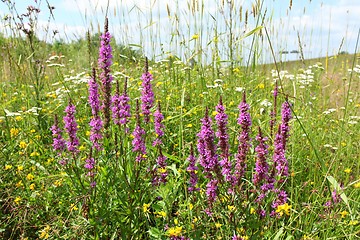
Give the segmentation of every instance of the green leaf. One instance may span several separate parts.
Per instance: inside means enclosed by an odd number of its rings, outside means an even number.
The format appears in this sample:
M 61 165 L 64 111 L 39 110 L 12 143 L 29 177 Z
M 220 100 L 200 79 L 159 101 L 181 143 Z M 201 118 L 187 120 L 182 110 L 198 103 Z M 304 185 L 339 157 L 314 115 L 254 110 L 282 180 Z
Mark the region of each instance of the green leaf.
M 340 196 L 340 197 L 344 202 L 347 206 L 350 213 L 351 216 L 352 214 L 352 212 L 350 206 L 349 201 L 346 195 L 343 191 L 340 185 L 337 181 L 333 176 L 328 176 L 326 177 L 329 182 Z
M 274 238 L 274 240 L 276 240 L 280 239 L 281 235 L 284 233 L 284 229 L 282 226 L 277 233 Z
M 153 238 L 157 239 L 161 239 L 161 235 L 162 235 L 161 231 L 157 228 L 154 227 L 149 230 L 148 231 L 149 235 Z
M 259 26 L 250 31 L 246 33 L 244 33 L 246 34 L 239 39 L 240 40 L 241 40 L 250 36 L 260 31 L 263 27 L 264 26 Z

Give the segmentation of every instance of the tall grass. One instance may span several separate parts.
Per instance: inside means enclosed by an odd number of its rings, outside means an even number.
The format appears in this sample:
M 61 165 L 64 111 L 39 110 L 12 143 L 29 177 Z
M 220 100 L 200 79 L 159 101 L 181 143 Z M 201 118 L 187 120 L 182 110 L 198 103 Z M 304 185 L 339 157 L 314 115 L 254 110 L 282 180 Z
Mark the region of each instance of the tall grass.
M 205 1 L 192 1 L 159 7 L 168 13 L 165 19 L 151 11 L 149 17 L 144 16 L 141 10 L 122 2 L 106 6 L 103 11 L 110 19 L 108 33 L 117 36 L 116 19 L 121 25 L 121 37 L 110 41 L 113 58 L 106 60 L 104 37 L 98 38 L 106 31 L 95 9 L 83 16 L 86 24 L 99 26 L 97 31 L 90 27 L 88 35 L 71 42 L 44 42 L 37 34 L 37 10 L 28 10 L 29 29 L 23 25 L 13 1 L 3 1 L 12 17 L 3 19 L 12 34 L 0 37 L 3 60 L 0 65 L 1 85 L 0 143 L 2 147 L 0 237 L 4 239 L 261 239 L 355 239 L 359 237 L 360 182 L 359 151 L 359 91 L 360 66 L 357 55 L 336 55 L 322 59 L 270 64 L 259 64 L 267 48 L 274 49 L 272 38 L 273 21 L 272 10 L 264 8 L 264 1 L 256 1 L 249 6 L 233 1 L 219 1 L 212 13 L 205 12 Z M 122 102 L 119 108 L 130 113 L 126 121 L 117 122 L 104 109 L 115 111 L 114 102 Z M 137 23 L 142 31 L 138 32 L 126 28 L 132 11 L 136 11 Z M 101 104 L 112 99 L 111 106 L 95 108 L 93 94 L 98 95 Z M 112 75 L 112 88 L 103 88 Z M 172 32 L 169 36 L 162 35 L 165 27 Z M 109 120 L 105 130 L 99 121 Z M 139 44 L 134 42 L 134 33 L 139 36 Z M 38 1 L 39 8 L 47 3 Z M 14 27 L 20 20 L 20 29 Z M 117 43 L 118 39 L 129 46 Z M 150 58 L 145 64 L 145 54 Z M 272 131 L 271 121 L 276 122 Z

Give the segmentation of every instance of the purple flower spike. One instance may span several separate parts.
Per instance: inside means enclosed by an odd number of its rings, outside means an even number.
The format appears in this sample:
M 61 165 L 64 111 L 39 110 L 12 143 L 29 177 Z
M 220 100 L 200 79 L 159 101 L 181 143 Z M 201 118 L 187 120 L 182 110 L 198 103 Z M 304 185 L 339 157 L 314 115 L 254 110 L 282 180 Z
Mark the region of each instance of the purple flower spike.
M 101 150 L 102 149 L 100 141 L 103 137 L 101 132 L 102 132 L 103 123 L 100 117 L 98 116 L 94 116 L 91 120 L 89 125 L 90 125 L 91 128 L 90 133 L 90 139 L 93 144 L 93 148 L 94 146 L 97 150 Z
M 251 146 L 250 141 L 251 141 L 250 134 L 250 128 L 252 124 L 251 119 L 249 112 L 248 112 L 250 108 L 249 104 L 246 103 L 246 95 L 244 91 L 243 97 L 243 101 L 240 103 L 239 108 L 240 114 L 239 112 L 238 124 L 240 125 L 241 129 L 240 136 L 239 134 L 238 140 L 239 142 L 238 151 L 236 155 L 236 162 L 234 175 L 233 186 L 234 188 L 237 184 L 238 185 L 245 173 L 246 168 L 247 166 L 246 161 L 247 155 Z
M 93 144 L 93 145 L 97 150 L 101 150 L 101 146 L 100 141 L 103 137 L 101 132 L 102 132 L 103 123 L 99 115 L 100 109 L 100 105 L 98 89 L 98 85 L 96 81 L 96 72 L 94 67 L 93 70 L 92 77 L 89 83 L 89 103 L 91 107 L 93 116 L 92 117 L 89 124 L 91 128 L 90 133 L 90 139 Z
M 190 174 L 189 184 L 188 191 L 191 192 L 195 191 L 199 191 L 201 189 L 196 187 L 198 180 L 198 178 L 196 172 L 198 169 L 198 167 L 196 165 L 196 159 L 194 155 L 194 152 L 193 147 L 191 144 L 190 155 L 187 160 L 189 161 L 189 165 L 187 168 L 187 170 Z
M 222 171 L 221 171 L 224 176 L 226 181 L 231 181 L 232 178 L 231 173 L 232 165 L 229 159 L 230 154 L 229 153 L 229 144 L 228 142 L 229 136 L 227 132 L 228 117 L 226 113 L 225 112 L 225 108 L 223 105 L 222 101 L 222 97 L 220 97 L 219 103 L 216 107 L 217 114 L 216 114 L 215 118 L 218 128 L 218 132 L 217 130 L 216 135 L 219 139 L 218 146 L 220 149 L 220 166 L 222 167 Z
M 133 146 L 133 152 L 137 152 L 138 154 L 136 158 L 136 161 L 139 162 L 145 160 L 147 152 L 146 153 L 145 136 L 146 132 L 145 131 L 141 126 L 140 124 L 139 107 L 139 103 L 137 99 L 136 104 L 136 115 L 137 121 L 136 126 L 133 132 L 133 134 L 134 138 L 132 142 Z
M 94 116 L 99 114 L 100 108 L 100 104 L 98 88 L 98 84 L 96 80 L 96 71 L 94 67 L 92 71 L 92 76 L 89 82 L 89 96 L 88 100 L 92 110 L 92 113 Z
M 159 148 L 159 155 L 156 161 L 155 175 L 153 179 L 153 185 L 157 186 L 161 184 L 162 183 L 166 183 L 167 181 L 167 177 L 168 173 L 166 167 L 167 166 L 166 159 L 167 159 L 166 156 L 163 155 L 160 146 Z
M 268 145 L 266 145 L 267 138 L 262 136 L 262 132 L 259 126 L 259 134 L 256 138 L 257 142 L 258 140 L 258 144 L 255 149 L 256 155 L 255 172 L 253 176 L 253 182 L 255 186 L 258 186 L 263 183 L 267 183 L 269 178 L 269 166 L 266 160 L 267 160 L 268 149 Z
M 103 97 L 104 97 L 102 108 L 104 113 L 104 129 L 108 129 L 110 122 L 110 116 L 111 94 L 111 83 L 113 78 L 110 72 L 110 67 L 112 64 L 112 49 L 110 43 L 111 39 L 111 35 L 108 31 L 108 20 L 106 17 L 105 24 L 105 28 L 104 32 L 101 36 L 101 44 L 99 52 L 99 57 L 98 62 L 99 66 L 102 70 L 100 77 L 102 84 Z
M 208 108 L 206 108 L 205 114 L 205 118 L 201 119 L 202 124 L 200 133 L 197 134 L 198 138 L 198 142 L 197 146 L 199 153 L 199 161 L 203 168 L 204 168 L 204 172 L 207 173 L 207 178 L 211 178 L 212 175 L 211 172 L 216 172 L 216 168 L 218 167 L 218 157 L 216 153 L 216 150 L 214 142 L 214 131 L 213 131 L 211 126 L 212 122 L 211 118 L 208 116 Z
M 163 123 L 162 125 L 162 121 L 164 118 L 163 114 L 161 113 L 161 109 L 160 102 L 158 102 L 158 107 L 156 111 L 154 113 L 154 123 L 156 138 L 154 142 L 153 141 L 153 146 L 157 146 L 161 144 L 162 144 L 162 139 L 161 139 L 164 135 L 164 129 L 165 127 Z
M 151 111 L 149 110 L 153 107 L 154 103 L 154 94 L 152 88 L 151 82 L 153 78 L 152 74 L 149 72 L 148 67 L 148 60 L 146 57 L 145 67 L 145 71 L 141 78 L 143 82 L 142 81 L 141 106 L 142 112 L 144 116 L 144 122 L 147 123 L 150 121 L 150 117 Z
M 127 93 L 127 79 L 125 79 L 125 82 L 124 91 L 122 95 L 120 95 L 119 90 L 119 84 L 117 81 L 117 89 L 116 93 L 112 98 L 112 115 L 114 123 L 118 125 L 125 125 L 129 122 L 129 118 L 131 117 L 129 101 L 130 101 L 130 99 Z
M 70 100 L 68 105 L 65 110 L 66 115 L 63 119 L 65 124 L 65 129 L 68 134 L 69 138 L 69 139 L 66 143 L 68 151 L 75 153 L 79 151 L 78 150 L 77 148 L 79 144 L 79 141 L 77 137 L 77 126 L 78 126 L 76 122 L 75 115 L 76 111 L 76 107 L 71 103 L 71 100 Z
M 62 136 L 62 131 L 59 127 L 58 124 L 58 118 L 56 114 L 54 117 L 54 125 L 49 129 L 52 131 L 53 141 L 53 145 L 52 143 L 53 148 L 55 151 L 59 151 L 61 153 L 65 148 L 65 141 Z

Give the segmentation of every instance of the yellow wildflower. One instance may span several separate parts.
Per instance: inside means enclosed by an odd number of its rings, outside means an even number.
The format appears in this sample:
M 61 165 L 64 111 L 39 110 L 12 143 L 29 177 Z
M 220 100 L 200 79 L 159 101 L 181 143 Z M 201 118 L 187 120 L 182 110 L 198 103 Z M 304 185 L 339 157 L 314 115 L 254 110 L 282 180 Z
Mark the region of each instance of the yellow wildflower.
M 190 124 L 187 124 L 186 127 L 191 128 L 193 126 L 190 122 Z
M 16 116 L 15 119 L 16 121 L 20 121 L 24 119 L 20 116 Z
M 179 222 L 177 218 L 174 219 L 174 224 L 177 225 L 179 224 Z
M 235 206 L 229 205 L 227 206 L 229 211 L 234 211 L 236 209 Z
M 33 176 L 30 172 L 26 177 L 26 179 L 30 181 L 34 179 L 34 174 Z
M 25 149 L 27 147 L 27 143 L 25 141 L 21 141 L 19 144 L 19 147 L 23 149 Z
M 167 232 L 168 236 L 172 237 L 176 237 L 180 235 L 181 235 L 182 229 L 182 227 L 176 226 L 174 227 L 172 227 L 167 230 Z
M 284 212 L 286 215 L 290 215 L 290 212 L 289 212 L 291 208 L 291 205 L 288 205 L 288 203 L 287 203 L 277 206 L 276 212 L 280 214 L 280 216 L 282 216 Z
M 143 211 L 144 213 L 149 212 L 150 203 L 148 204 L 144 203 L 143 206 Z
M 345 210 L 341 212 L 340 213 L 342 218 L 345 218 L 349 213 Z
M 35 188 L 35 184 L 33 183 L 31 184 L 30 184 L 29 188 L 30 190 L 34 190 Z
M 19 129 L 13 128 L 10 129 L 10 134 L 11 138 L 16 137 L 19 133 Z
M 71 204 L 70 209 L 71 212 L 73 210 L 76 211 L 78 210 L 78 208 L 75 204 Z
M 49 237 L 50 226 L 48 224 L 44 229 L 40 231 L 40 233 L 39 238 L 42 239 L 48 239 Z
M 349 174 L 353 171 L 349 168 L 346 168 L 344 171 L 345 173 Z
M 193 208 L 193 204 L 191 203 L 189 203 L 189 206 L 190 212 Z
M 22 197 L 16 197 L 14 200 L 15 205 L 16 204 L 20 204 L 21 198 Z
M 23 186 L 22 180 L 20 180 L 20 181 L 16 183 L 16 187 L 18 188 L 22 186 Z
M 12 165 L 5 165 L 5 170 L 10 170 L 12 167 Z
M 360 181 L 354 184 L 354 188 L 360 188 Z
M 41 155 L 36 151 L 35 151 L 31 153 L 30 156 L 31 157 L 36 157 Z
M 62 180 L 56 180 L 54 183 L 55 187 L 61 186 L 62 184 Z
M 217 228 L 221 228 L 222 224 L 218 223 L 215 223 L 215 227 Z
M 86 148 L 84 145 L 82 145 L 79 147 L 79 151 L 83 151 L 87 149 Z
M 264 89 L 265 87 L 266 86 L 262 83 L 261 83 L 257 85 L 257 88 L 260 89 Z
M 196 40 L 200 37 L 199 36 L 198 34 L 194 34 L 192 37 L 192 39 Z
M 40 140 L 41 139 L 41 135 L 35 135 L 35 139 Z
M 357 220 L 350 220 L 348 225 L 353 226 L 360 224 L 359 223 L 359 221 Z
M 167 216 L 166 212 L 162 211 L 154 213 L 157 214 L 157 217 L 161 217 L 165 218 Z
M 166 173 L 166 168 L 158 168 L 158 173 L 163 174 L 161 173 Z
M 37 131 L 35 129 L 31 129 L 30 132 L 31 133 L 35 133 Z
M 256 212 L 255 208 L 251 207 L 250 210 L 250 214 L 255 214 Z

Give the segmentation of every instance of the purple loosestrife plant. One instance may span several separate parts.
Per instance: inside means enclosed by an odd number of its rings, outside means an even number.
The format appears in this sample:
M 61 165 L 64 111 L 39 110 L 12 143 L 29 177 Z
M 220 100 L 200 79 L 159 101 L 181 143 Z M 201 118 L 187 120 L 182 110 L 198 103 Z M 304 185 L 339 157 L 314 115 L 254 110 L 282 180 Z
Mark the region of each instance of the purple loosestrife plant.
M 153 182 L 153 185 L 157 186 L 161 184 L 162 183 L 166 183 L 167 181 L 167 177 L 168 173 L 166 167 L 167 166 L 166 159 L 167 159 L 162 153 L 161 147 L 159 145 L 159 155 L 156 161 L 155 175 L 152 182 Z
M 206 178 L 211 178 L 212 176 L 212 172 L 216 172 L 216 168 L 218 167 L 218 156 L 216 153 L 216 147 L 214 143 L 214 132 L 212 129 L 212 121 L 208 114 L 208 108 L 206 108 L 204 118 L 200 120 L 202 124 L 200 133 L 197 134 L 198 138 L 198 142 L 197 146 L 199 153 L 199 161 L 201 165 L 204 169 L 204 173 L 206 173 Z
M 77 153 L 78 151 L 79 140 L 77 137 L 77 126 L 78 126 L 75 118 L 76 108 L 72 103 L 70 99 L 69 104 L 65 110 L 66 116 L 62 118 L 65 124 L 65 129 L 68 134 L 69 139 L 66 142 L 67 147 L 68 151 L 72 152 L 73 153 Z
M 163 114 L 161 112 L 161 106 L 159 101 L 157 109 L 154 113 L 154 126 L 155 130 L 156 138 L 153 143 L 153 146 L 157 146 L 162 144 L 162 138 L 164 135 L 164 129 L 165 127 L 162 121 L 164 118 Z
M 137 152 L 136 162 L 137 161 L 138 162 L 142 161 L 146 159 L 146 154 L 147 154 L 146 150 L 145 139 L 145 134 L 146 134 L 145 130 L 141 127 L 140 122 L 139 103 L 137 99 L 136 104 L 136 125 L 134 130 L 133 133 L 134 138 L 132 142 L 133 146 L 133 152 Z
M 286 142 L 289 136 L 290 127 L 289 126 L 289 122 L 291 118 L 292 118 L 291 113 L 290 105 L 287 100 L 283 103 L 282 108 L 282 121 L 278 129 L 278 131 L 275 137 L 274 145 L 274 149 L 273 160 L 276 171 L 275 173 L 276 177 L 279 182 L 279 183 L 283 183 L 286 179 L 288 175 L 288 162 L 285 155 L 286 146 Z
M 100 45 L 98 64 L 101 70 L 100 78 L 102 82 L 103 102 L 102 106 L 104 114 L 104 128 L 107 130 L 110 124 L 110 120 L 111 90 L 111 85 L 113 78 L 110 72 L 110 68 L 112 64 L 112 48 L 110 44 L 111 36 L 108 30 L 108 20 L 106 17 L 105 23 L 104 32 L 101 36 L 101 47 Z
M 55 115 L 54 118 L 54 124 L 50 129 L 52 132 L 53 139 L 53 143 L 52 145 L 54 150 L 59 152 L 59 154 L 64 151 L 65 147 L 65 143 L 66 143 L 62 136 L 62 131 L 59 127 L 59 124 L 57 115 Z
M 88 172 L 87 175 L 90 179 L 90 187 L 93 188 L 96 186 L 96 181 L 94 179 L 96 173 L 94 171 L 96 163 L 94 158 L 92 156 L 92 150 L 90 150 L 90 154 L 88 158 L 85 161 L 85 163 L 84 168 L 87 169 Z
M 190 154 L 187 160 L 189 161 L 189 166 L 187 167 L 187 171 L 188 171 L 190 175 L 188 191 L 191 192 L 198 191 L 201 189 L 196 187 L 196 186 L 198 182 L 198 177 L 196 173 L 196 172 L 198 169 L 198 167 L 196 165 L 196 159 L 194 155 L 193 145 L 191 145 Z
M 251 141 L 250 134 L 250 129 L 252 124 L 251 119 L 249 112 L 250 106 L 246 102 L 246 95 L 244 91 L 242 102 L 239 105 L 239 112 L 240 110 L 238 121 L 239 126 L 240 124 L 241 130 L 240 134 L 238 138 L 239 144 L 237 153 L 235 157 L 236 157 L 236 162 L 234 175 L 233 186 L 234 187 L 240 183 L 241 179 L 244 175 L 247 167 L 246 161 L 247 157 L 247 155 L 251 146 L 250 141 Z
M 266 142 L 268 138 L 262 136 L 262 132 L 259 126 L 259 133 L 256 139 L 258 142 L 258 144 L 255 149 L 256 155 L 255 172 L 253 176 L 253 182 L 255 186 L 259 186 L 264 183 L 266 184 L 268 182 L 269 176 L 269 166 L 267 162 L 268 148 L 268 144 L 267 146 Z
M 226 113 L 225 112 L 225 108 L 223 105 L 222 101 L 222 97 L 220 97 L 219 103 L 216 107 L 217 115 L 216 113 L 215 119 L 218 127 L 218 131 L 216 132 L 216 136 L 219 140 L 218 142 L 218 146 L 220 150 L 220 165 L 222 169 L 221 173 L 225 176 L 225 180 L 227 181 L 231 181 L 232 177 L 231 173 L 232 165 L 229 159 L 230 154 L 229 153 L 229 144 L 228 142 L 229 136 L 227 132 L 228 117 Z
M 153 93 L 151 81 L 153 80 L 153 77 L 148 68 L 148 60 L 146 57 L 145 66 L 145 71 L 142 76 L 141 78 L 142 80 L 141 105 L 142 112 L 144 116 L 144 122 L 149 124 L 151 112 L 150 109 L 153 107 L 154 103 L 154 93 Z
M 96 71 L 94 67 L 92 70 L 92 76 L 89 82 L 89 95 L 88 99 L 90 106 L 92 110 L 92 115 L 95 116 L 99 114 L 100 110 L 100 106 L 99 93 L 98 88 L 99 88 L 98 84 L 96 80 Z
M 125 80 L 124 91 L 122 95 L 120 95 L 119 87 L 119 83 L 117 80 L 116 87 L 116 93 L 112 98 L 112 115 L 114 123 L 118 125 L 125 125 L 128 123 L 131 116 L 130 108 L 130 104 L 129 103 L 130 99 L 127 93 L 127 77 Z
M 90 139 L 93 144 L 93 145 L 97 150 L 101 150 L 101 145 L 100 141 L 103 137 L 101 131 L 102 131 L 103 123 L 99 115 L 100 111 L 100 103 L 98 89 L 98 85 L 96 81 L 96 75 L 95 68 L 93 68 L 92 78 L 90 79 L 89 84 L 89 103 L 91 107 L 92 111 L 92 117 L 89 124 L 91 128 L 90 133 Z

